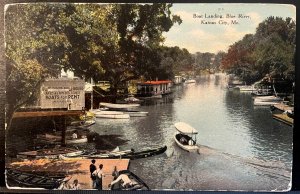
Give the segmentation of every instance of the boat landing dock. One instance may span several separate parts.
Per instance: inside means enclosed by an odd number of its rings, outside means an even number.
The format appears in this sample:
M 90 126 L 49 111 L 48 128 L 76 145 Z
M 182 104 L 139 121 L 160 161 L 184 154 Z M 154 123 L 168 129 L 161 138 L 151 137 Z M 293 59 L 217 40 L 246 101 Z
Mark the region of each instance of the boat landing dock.
M 290 126 L 293 126 L 293 118 L 288 117 L 286 114 L 273 114 L 273 118 L 276 120 L 280 121 Z
M 274 108 L 279 110 L 283 112 L 287 111 L 291 111 L 295 109 L 291 106 L 281 103 L 279 104 L 277 104 L 273 105 Z
M 91 163 L 91 159 L 87 159 L 69 158 L 70 159 L 58 160 L 59 159 L 53 160 L 47 159 L 29 160 L 25 160 L 21 162 L 14 162 L 8 165 L 7 167 L 18 170 L 26 172 L 44 174 L 44 175 L 49 174 L 58 174 L 58 173 L 72 176 L 68 183 L 71 184 L 73 183 L 73 180 L 78 179 L 81 189 L 86 189 L 84 190 L 92 189 L 92 181 L 90 177 L 89 167 Z M 129 159 L 94 159 L 97 160 L 95 164 L 98 170 L 100 164 L 103 164 L 103 171 L 105 175 L 103 179 L 103 190 L 107 190 L 109 184 L 113 181 L 112 172 L 116 166 L 118 171 L 128 169 L 129 163 Z

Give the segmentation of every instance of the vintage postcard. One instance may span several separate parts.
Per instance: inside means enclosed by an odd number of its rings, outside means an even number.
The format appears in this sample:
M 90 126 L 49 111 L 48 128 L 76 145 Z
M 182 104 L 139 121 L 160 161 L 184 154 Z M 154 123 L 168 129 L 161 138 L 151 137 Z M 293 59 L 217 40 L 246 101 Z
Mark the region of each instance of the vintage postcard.
M 242 191 L 287 191 L 291 189 L 293 154 L 296 27 L 296 6 L 287 4 L 206 3 L 121 3 L 25 3 L 5 5 L 5 36 L 6 78 L 6 145 L 5 172 L 7 189 L 91 190 L 107 190 Z

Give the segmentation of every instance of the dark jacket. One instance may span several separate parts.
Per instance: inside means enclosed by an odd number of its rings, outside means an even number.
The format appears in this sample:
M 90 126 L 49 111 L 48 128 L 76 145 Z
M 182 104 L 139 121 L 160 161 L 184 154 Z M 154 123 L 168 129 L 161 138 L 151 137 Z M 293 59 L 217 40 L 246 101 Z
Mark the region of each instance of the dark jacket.
M 96 176 L 93 176 L 92 173 L 96 170 L 96 166 L 93 164 L 91 164 L 90 167 L 91 179 L 94 180 L 96 179 Z

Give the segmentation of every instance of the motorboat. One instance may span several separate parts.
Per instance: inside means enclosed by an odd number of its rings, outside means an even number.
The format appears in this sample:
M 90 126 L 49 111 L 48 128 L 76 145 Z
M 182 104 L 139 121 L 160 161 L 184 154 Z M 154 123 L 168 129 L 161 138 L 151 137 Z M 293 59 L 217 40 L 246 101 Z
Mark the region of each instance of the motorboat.
M 175 123 L 175 128 L 176 128 L 178 132 L 175 133 L 174 138 L 178 146 L 185 150 L 190 152 L 194 152 L 199 150 L 199 148 L 196 144 L 196 136 L 198 133 L 198 131 L 186 123 L 182 122 L 177 122 L 179 123 Z

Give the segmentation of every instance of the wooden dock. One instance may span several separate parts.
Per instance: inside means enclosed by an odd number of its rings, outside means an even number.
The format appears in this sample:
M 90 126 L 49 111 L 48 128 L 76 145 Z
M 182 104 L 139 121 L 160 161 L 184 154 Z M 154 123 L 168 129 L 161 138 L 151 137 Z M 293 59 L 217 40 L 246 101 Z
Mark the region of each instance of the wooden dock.
M 91 159 L 87 159 L 69 158 L 71 159 L 57 160 L 44 159 L 34 160 L 27 160 L 20 162 L 15 162 L 8 165 L 7 167 L 15 169 L 26 172 L 33 172 L 45 174 L 53 174 L 58 173 L 72 176 L 69 182 L 71 185 L 76 178 L 78 180 L 82 190 L 87 190 L 92 189 L 92 182 L 90 176 L 89 167 L 91 163 Z M 96 165 L 98 170 L 100 164 L 103 164 L 103 171 L 105 175 L 103 182 L 103 190 L 108 190 L 108 186 L 113 179 L 112 175 L 111 175 L 116 165 L 117 170 L 124 170 L 128 169 L 129 163 L 129 159 L 96 159 Z
M 280 121 L 290 126 L 293 126 L 293 118 L 288 117 L 286 114 L 273 114 L 273 118 L 276 120 Z
M 287 105 L 283 103 L 279 103 L 281 104 L 277 104 L 273 105 L 274 108 L 279 110 L 283 112 L 288 111 L 293 111 L 294 109 L 294 107 Z

